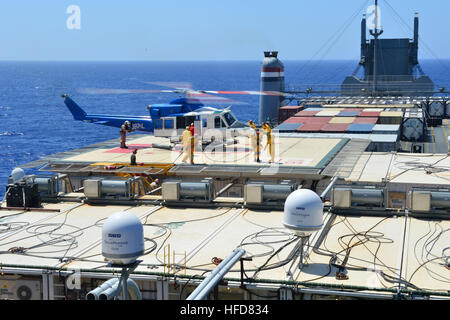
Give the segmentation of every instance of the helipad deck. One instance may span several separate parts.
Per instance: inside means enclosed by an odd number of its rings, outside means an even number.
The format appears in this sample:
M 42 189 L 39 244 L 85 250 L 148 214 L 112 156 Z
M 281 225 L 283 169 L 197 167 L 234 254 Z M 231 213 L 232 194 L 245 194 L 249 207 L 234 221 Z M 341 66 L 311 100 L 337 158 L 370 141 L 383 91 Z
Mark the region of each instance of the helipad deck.
M 170 147 L 170 140 L 166 138 L 155 137 L 151 135 L 132 135 L 127 138 L 128 149 L 119 149 L 119 143 L 105 143 L 95 148 L 85 148 L 61 154 L 51 158 L 52 161 L 79 163 L 114 162 L 130 163 L 130 156 L 133 150 L 137 149 L 137 162 L 148 164 L 154 163 L 165 164 L 182 164 L 183 153 L 182 144 L 176 144 L 172 150 L 164 149 L 156 145 Z M 350 139 L 336 138 L 307 138 L 285 137 L 274 137 L 274 151 L 275 157 L 273 165 L 290 167 L 313 168 L 323 168 L 341 149 Z M 194 152 L 194 163 L 209 165 L 236 165 L 269 166 L 270 156 L 263 140 L 260 158 L 261 162 L 257 163 L 254 158 L 254 152 L 251 148 L 250 139 L 239 136 L 237 144 L 227 145 L 208 146 L 202 151 L 198 149 Z

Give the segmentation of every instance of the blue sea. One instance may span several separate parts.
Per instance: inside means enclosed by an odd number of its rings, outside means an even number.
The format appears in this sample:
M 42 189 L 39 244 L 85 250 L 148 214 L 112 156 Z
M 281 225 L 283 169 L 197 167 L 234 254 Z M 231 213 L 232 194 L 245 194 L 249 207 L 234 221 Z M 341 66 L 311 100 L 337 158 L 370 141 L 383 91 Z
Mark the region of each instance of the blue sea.
M 75 121 L 63 102 L 60 94 L 67 93 L 89 113 L 147 115 L 146 105 L 157 103 L 166 103 L 178 97 L 178 94 L 168 93 L 106 95 L 91 95 L 79 93 L 78 89 L 83 88 L 152 89 L 168 89 L 147 84 L 146 82 L 190 82 L 195 89 L 208 90 L 259 90 L 261 61 L 219 62 L 0 62 L 0 197 L 4 196 L 8 176 L 14 168 L 48 155 L 119 137 L 119 129 Z M 344 78 L 355 70 L 358 61 L 284 61 L 286 84 L 295 86 L 301 84 L 328 84 L 332 86 L 341 83 Z M 233 112 L 240 121 L 257 120 L 259 96 L 226 96 L 243 103 L 232 106 Z M 425 73 L 429 75 L 436 84 L 450 83 L 450 61 L 432 61 L 424 60 L 421 65 Z M 26 173 L 32 174 L 36 172 L 27 168 Z

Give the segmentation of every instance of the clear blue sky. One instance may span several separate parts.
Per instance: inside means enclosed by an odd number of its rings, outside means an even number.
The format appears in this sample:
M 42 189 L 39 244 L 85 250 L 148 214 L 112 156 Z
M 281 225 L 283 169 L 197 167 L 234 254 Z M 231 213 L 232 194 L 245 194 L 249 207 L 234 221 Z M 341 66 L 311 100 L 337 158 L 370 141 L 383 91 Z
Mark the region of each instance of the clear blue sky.
M 209 0 L 131 0 L 127 1 L 105 0 L 1 0 L 0 5 L 0 60 L 191 60 L 261 60 L 263 50 L 278 50 L 283 60 L 319 59 L 355 59 L 359 58 L 360 19 L 367 6 L 353 19 L 346 30 L 331 48 L 327 50 L 330 38 L 340 30 L 353 13 L 367 1 L 361 0 Z M 385 0 L 380 0 L 382 24 L 385 31 L 382 37 L 412 37 L 413 15 L 417 10 L 420 15 L 420 35 L 426 46 L 422 43 L 419 50 L 420 58 L 450 58 L 450 50 L 448 14 L 450 10 L 450 0 L 388 0 L 409 27 L 403 26 L 390 8 L 385 4 Z M 69 30 L 65 24 L 70 15 L 65 11 L 69 5 L 78 5 L 81 10 L 81 30 Z

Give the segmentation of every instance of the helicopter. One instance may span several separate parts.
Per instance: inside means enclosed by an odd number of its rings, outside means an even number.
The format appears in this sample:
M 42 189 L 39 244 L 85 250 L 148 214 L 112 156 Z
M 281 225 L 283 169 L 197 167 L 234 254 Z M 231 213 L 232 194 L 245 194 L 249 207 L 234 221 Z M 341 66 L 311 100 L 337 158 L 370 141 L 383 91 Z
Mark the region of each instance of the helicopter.
M 102 114 L 87 114 L 68 94 L 63 94 L 64 102 L 75 120 L 120 128 L 125 121 L 129 121 L 132 131 L 152 132 L 155 137 L 170 137 L 172 142 L 177 142 L 186 128 L 193 124 L 200 140 L 208 142 L 223 140 L 227 137 L 235 138 L 240 135 L 247 135 L 249 126 L 237 120 L 230 109 L 231 106 L 221 109 L 205 105 L 204 100 L 210 101 L 216 99 L 211 94 L 230 94 L 273 95 L 285 94 L 280 92 L 242 91 L 216 91 L 194 90 L 188 86 L 185 86 L 174 90 L 138 90 L 116 89 L 80 89 L 79 92 L 90 94 L 109 94 L 140 93 L 161 92 L 182 93 L 186 97 L 174 99 L 167 104 L 156 104 L 148 105 L 149 116 L 114 115 Z M 218 97 L 220 101 L 234 101 Z M 156 83 L 162 86 L 166 84 Z

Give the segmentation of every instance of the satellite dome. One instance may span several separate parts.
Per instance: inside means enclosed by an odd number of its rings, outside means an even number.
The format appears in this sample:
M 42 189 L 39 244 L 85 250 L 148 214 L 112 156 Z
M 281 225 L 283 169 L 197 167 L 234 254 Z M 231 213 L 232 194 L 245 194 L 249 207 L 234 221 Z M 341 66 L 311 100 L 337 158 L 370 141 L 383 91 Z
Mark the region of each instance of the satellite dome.
M 283 225 L 287 228 L 293 231 L 297 236 L 304 237 L 310 236 L 314 232 L 320 229 L 323 225 L 323 204 L 321 198 L 314 192 L 308 189 L 300 189 L 290 193 L 285 202 L 284 209 L 284 214 Z
M 144 245 L 143 226 L 139 219 L 131 213 L 123 211 L 114 214 L 107 218 L 102 228 L 102 255 L 109 261 L 115 264 L 130 264 L 136 261 L 136 259 L 144 253 Z
M 12 179 L 12 183 L 14 183 L 22 179 L 25 175 L 25 173 L 23 169 L 19 168 L 14 168 L 16 169 L 13 169 L 10 175 L 11 179 Z

